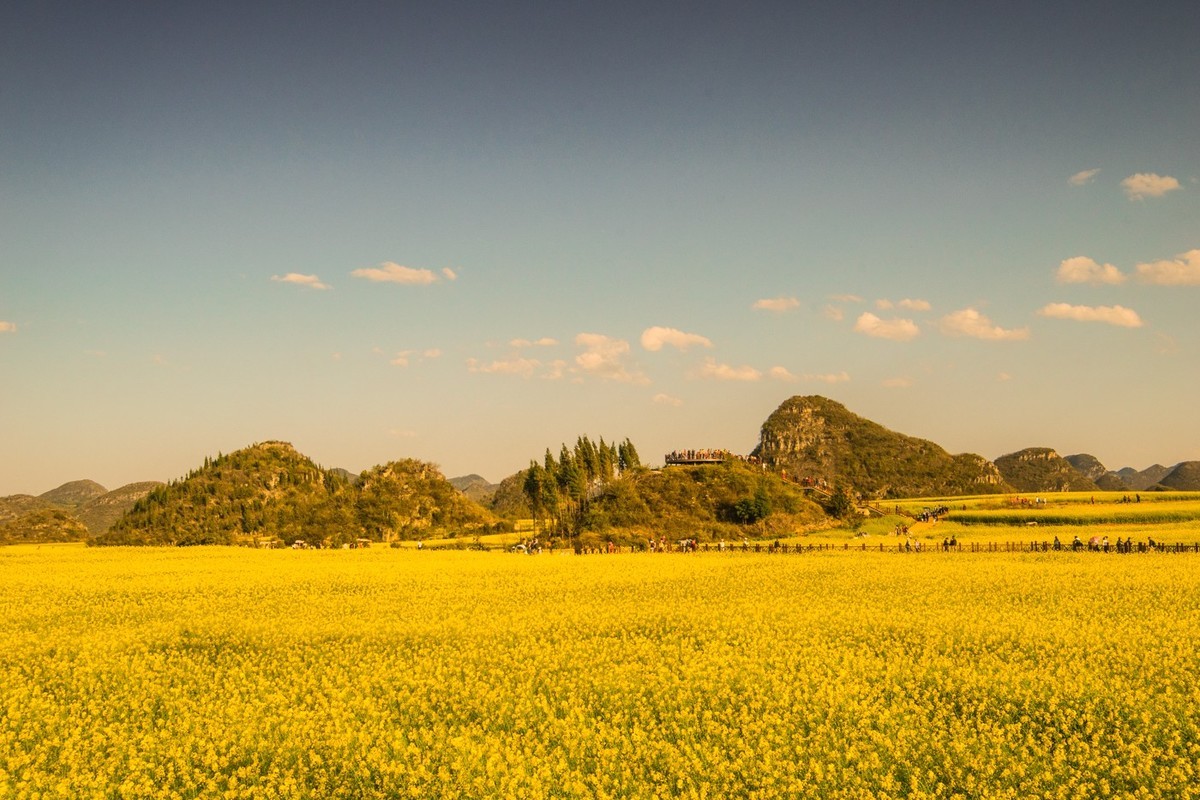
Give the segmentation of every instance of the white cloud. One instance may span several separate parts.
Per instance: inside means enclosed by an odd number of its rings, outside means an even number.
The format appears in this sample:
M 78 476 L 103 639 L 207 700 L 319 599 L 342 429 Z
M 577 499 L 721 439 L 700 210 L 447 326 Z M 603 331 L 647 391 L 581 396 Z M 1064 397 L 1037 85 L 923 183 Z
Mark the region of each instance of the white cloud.
M 774 366 L 768 370 L 768 376 L 773 379 L 786 382 L 794 382 L 800 379 L 783 366 Z
M 1194 249 L 1179 255 L 1174 260 L 1161 260 L 1137 265 L 1137 276 L 1142 282 L 1160 285 L 1200 285 L 1200 249 Z
M 365 268 L 357 269 L 351 272 L 351 276 L 363 278 L 373 282 L 389 282 L 410 285 L 429 285 L 439 280 L 432 270 L 411 268 L 391 262 L 384 262 L 377 268 Z
M 6 321 L 0 321 L 0 332 L 14 332 L 18 329 L 16 323 Z
M 468 370 L 475 373 L 515 375 L 529 379 L 542 363 L 535 359 L 516 358 L 505 360 L 496 360 L 485 364 L 471 357 L 467 362 Z
M 442 273 L 445 278 L 450 281 L 455 281 L 458 276 L 456 271 L 449 267 L 442 268 Z
M 798 299 L 794 297 L 776 297 L 778 298 L 760 299 L 753 304 L 752 308 L 756 310 L 764 310 L 778 312 L 783 312 L 797 308 L 800 304 Z
M 392 366 L 405 367 L 409 366 L 411 356 L 413 351 L 401 351 L 396 354 L 389 362 Z
M 1045 317 L 1070 320 L 1102 322 L 1108 324 L 1125 327 L 1141 327 L 1143 322 L 1135 311 L 1119 306 L 1109 306 L 1093 307 L 1072 305 L 1065 303 L 1051 303 L 1042 308 L 1038 313 Z
M 863 302 L 863 298 L 857 295 L 849 294 L 839 294 L 828 297 L 831 301 L 843 303 L 859 303 Z
M 898 341 L 908 341 L 920 334 L 919 327 L 911 320 L 898 318 L 889 320 L 884 320 L 869 312 L 864 312 L 855 323 L 854 330 L 869 336 Z
M 1160 197 L 1171 191 L 1182 189 L 1176 177 L 1163 176 L 1153 173 L 1137 173 L 1126 178 L 1120 182 L 1130 200 L 1143 199 L 1147 197 Z
M 422 355 L 424 358 L 428 358 L 432 359 L 440 357 L 442 355 L 442 351 L 438 348 L 431 348 L 423 351 Z
M 802 376 L 805 381 L 809 381 L 820 382 L 832 385 L 833 384 L 848 382 L 851 380 L 850 376 L 847 372 L 843 371 L 839 373 L 813 374 L 806 374 Z
M 994 325 L 990 319 L 973 308 L 967 308 L 947 314 L 940 322 L 940 329 L 944 334 L 952 336 L 962 336 L 992 341 L 1012 341 L 1029 339 L 1029 328 L 1007 329 Z
M 1097 168 L 1077 172 L 1068 179 L 1069 183 L 1074 186 L 1082 186 L 1090 183 L 1093 179 L 1101 170 Z
M 825 307 L 823 313 L 826 318 L 839 322 L 844 319 L 844 310 L 835 306 L 830 305 Z
M 663 393 L 658 393 L 653 396 L 652 401 L 656 404 L 665 405 L 673 407 L 679 407 L 683 405 L 683 402 L 680 398 Z
M 655 326 L 647 329 L 641 334 L 641 344 L 644 349 L 654 352 L 661 350 L 664 345 L 669 345 L 683 351 L 694 345 L 708 348 L 712 348 L 712 342 L 707 338 L 698 334 L 688 333 L 672 328 Z
M 553 346 L 558 344 L 557 340 L 549 337 L 543 337 L 536 340 L 521 339 L 521 338 L 510 340 L 510 346 L 519 348 L 532 347 L 538 347 Z
M 271 281 L 287 283 L 304 286 L 318 290 L 328 290 L 330 286 L 322 282 L 317 275 L 307 275 L 296 273 L 288 273 L 282 276 L 276 275 L 271 276 Z
M 1124 282 L 1128 277 L 1113 265 L 1108 263 L 1101 265 L 1089 257 L 1083 256 L 1076 256 L 1062 261 L 1056 275 L 1057 281 L 1061 284 L 1088 283 L 1097 285 L 1104 284 L 1116 285 Z
M 880 310 L 889 310 L 896 307 L 907 310 L 916 311 L 927 311 L 931 309 L 931 304 L 927 301 L 920 299 L 914 299 L 906 298 L 894 303 L 888 299 L 880 299 L 875 302 L 876 308 Z
M 753 367 L 747 366 L 734 367 L 730 365 L 719 363 L 709 357 L 697 372 L 700 377 L 726 381 L 743 381 L 750 382 L 760 380 L 762 376 L 761 372 Z
M 648 379 L 639 372 L 629 370 L 623 361 L 630 351 L 630 346 L 627 341 L 593 333 L 580 333 L 575 338 L 574 343 L 584 350 L 575 357 L 575 364 L 578 371 L 607 380 L 640 384 L 649 383 Z
M 882 381 L 882 386 L 886 388 L 910 388 L 914 383 L 913 379 L 906 377 L 895 377 Z

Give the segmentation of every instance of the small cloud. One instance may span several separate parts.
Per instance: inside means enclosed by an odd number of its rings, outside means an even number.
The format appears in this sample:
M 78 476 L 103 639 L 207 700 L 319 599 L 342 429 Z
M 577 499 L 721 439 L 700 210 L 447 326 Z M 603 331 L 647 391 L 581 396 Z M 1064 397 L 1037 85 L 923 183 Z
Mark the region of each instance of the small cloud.
M 1179 255 L 1174 260 L 1162 260 L 1153 262 L 1138 264 L 1136 269 L 1139 280 L 1145 283 L 1160 285 L 1200 285 L 1200 249 L 1194 249 Z
M 712 342 L 707 338 L 698 334 L 686 333 L 676 329 L 656 326 L 646 329 L 641 336 L 641 344 L 644 349 L 654 352 L 661 350 L 664 345 L 669 345 L 684 352 L 692 345 L 712 348 Z
M 330 286 L 322 282 L 317 275 L 307 275 L 296 273 L 288 273 L 282 276 L 276 275 L 271 276 L 272 281 L 299 285 L 318 290 L 328 290 Z
M 410 357 L 413 351 L 401 351 L 396 354 L 389 362 L 391 365 L 401 367 L 407 367 L 410 363 Z
M 1139 200 L 1148 197 L 1160 197 L 1168 193 L 1182 188 L 1179 182 L 1175 177 L 1163 176 L 1153 173 L 1137 173 L 1126 178 L 1120 182 L 1130 200 Z
M 405 439 L 416 438 L 418 434 L 415 431 L 406 429 L 389 429 L 388 435 L 395 438 L 401 438 Z
M 1109 306 L 1093 307 L 1072 305 L 1065 303 L 1051 303 L 1042 308 L 1038 313 L 1044 317 L 1079 321 L 1098 322 L 1124 327 L 1141 327 L 1143 323 L 1136 311 L 1119 306 Z
M 107 358 L 107 352 L 102 350 L 85 350 L 84 353 L 86 355 L 93 358 L 102 359 Z
M 806 374 L 802 376 L 805 381 L 823 382 L 829 385 L 847 382 L 851 380 L 850 376 L 847 372 L 843 371 L 839 373 L 813 374 Z
M 785 382 L 794 382 L 800 379 L 783 366 L 776 366 L 768 369 L 768 376 L 773 379 Z
M 337 361 L 341 361 L 343 356 L 341 352 L 333 352 L 331 355 L 331 359 L 336 362 Z
M 1010 381 L 1012 377 L 1009 373 L 1005 372 L 1000 372 L 996 378 L 998 382 L 1005 382 Z
M 1012 341 L 1029 339 L 1029 328 L 1007 329 L 994 325 L 990 319 L 973 308 L 966 308 L 947 315 L 940 321 L 940 328 L 943 333 L 950 336 L 961 336 L 992 341 Z
M 16 323 L 7 321 L 0 321 L 0 333 L 9 332 L 16 332 L 17 327 Z
M 674 407 L 679 407 L 683 405 L 683 401 L 679 398 L 663 393 L 653 395 L 652 402 L 656 404 Z
M 497 360 L 487 364 L 480 362 L 476 359 L 471 358 L 467 360 L 468 370 L 473 373 L 496 374 L 515 375 L 526 378 L 530 378 L 542 363 L 534 359 L 517 358 L 505 360 Z
M 424 351 L 423 350 L 422 357 L 431 359 L 438 358 L 444 353 L 438 348 L 431 348 Z
M 831 295 L 829 299 L 834 302 L 845 303 L 859 303 L 863 302 L 863 298 L 859 296 L 851 294 L 839 294 L 835 295 Z
M 826 318 L 838 322 L 842 321 L 844 318 L 844 310 L 838 307 L 829 305 L 824 308 L 823 313 Z
M 869 312 L 864 312 L 855 323 L 854 330 L 869 336 L 897 341 L 908 341 L 920 334 L 919 328 L 912 320 L 897 318 L 889 320 L 884 320 Z
M 783 312 L 797 308 L 800 304 L 799 300 L 794 297 L 776 297 L 778 298 L 760 299 L 753 304 L 752 308 L 756 310 L 764 310 L 776 312 Z
M 762 375 L 757 369 L 749 366 L 734 367 L 727 364 L 718 363 L 710 356 L 698 370 L 698 375 L 703 378 L 708 378 L 725 381 L 742 381 L 749 382 L 761 380 Z
M 1073 186 L 1082 186 L 1090 183 L 1101 170 L 1097 168 L 1077 172 L 1068 179 L 1069 184 Z
M 886 388 L 895 388 L 897 389 L 910 388 L 914 383 L 912 379 L 907 377 L 895 377 L 893 378 L 882 380 L 882 386 Z
M 455 281 L 458 276 L 455 270 L 449 267 L 442 268 L 442 273 L 445 278 L 450 281 Z
M 1115 285 L 1123 283 L 1127 276 L 1112 264 L 1101 265 L 1089 257 L 1077 256 L 1062 261 L 1056 275 L 1058 283 L 1063 284 L 1089 283 L 1098 285 L 1105 284 Z
M 914 299 L 906 298 L 894 303 L 888 299 L 881 299 L 876 301 L 875 305 L 878 310 L 889 310 L 895 308 L 899 308 L 912 311 L 927 311 L 931 309 L 931 304 L 927 301 L 920 299 Z
M 629 353 L 630 347 L 627 341 L 593 333 L 579 333 L 575 339 L 575 344 L 584 350 L 574 358 L 577 371 L 606 380 L 639 384 L 644 384 L 650 381 L 639 372 L 629 370 L 623 361 Z
M 431 270 L 411 268 L 391 262 L 384 262 L 377 268 L 362 268 L 351 271 L 352 276 L 366 279 L 373 282 L 389 282 L 410 285 L 428 285 L 436 282 L 438 278 Z
M 509 342 L 510 346 L 518 348 L 535 347 L 542 347 L 553 346 L 558 344 L 557 340 L 549 337 L 543 337 L 536 340 L 521 339 L 521 338 L 514 339 Z

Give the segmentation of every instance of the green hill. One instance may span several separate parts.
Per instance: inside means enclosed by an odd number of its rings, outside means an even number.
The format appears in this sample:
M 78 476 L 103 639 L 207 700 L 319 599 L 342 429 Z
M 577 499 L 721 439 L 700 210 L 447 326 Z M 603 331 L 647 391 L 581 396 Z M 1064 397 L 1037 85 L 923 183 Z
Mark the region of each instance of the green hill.
M 784 402 L 762 425 L 759 443 L 752 453 L 771 469 L 785 470 L 792 478 L 822 480 L 870 498 L 888 498 L 1001 493 L 1011 490 L 993 464 L 976 454 L 952 455 L 933 442 L 897 433 L 852 413 L 840 404 L 820 396 L 795 396 Z
M 1176 491 L 1200 491 L 1200 461 L 1186 461 L 1177 465 L 1159 481 L 1160 485 Z
M 490 513 L 456 489 L 432 464 L 408 459 L 372 468 L 363 472 L 357 487 L 356 512 L 357 520 L 369 538 L 380 540 L 421 538 L 435 532 L 455 531 L 464 532 L 478 531 L 495 521 Z
M 157 481 L 148 481 L 129 484 L 86 501 L 76 511 L 77 516 L 87 527 L 93 536 L 107 532 L 115 522 L 134 507 L 138 501 L 163 484 Z
M 60 508 L 44 507 L 0 523 L 0 544 L 68 542 L 87 540 L 89 533 L 87 526 L 69 511 Z
M 1008 454 L 997 459 L 995 463 L 1006 481 L 1020 492 L 1096 491 L 1098 487 L 1095 482 L 1088 478 L 1052 449 L 1035 447 Z
M 808 499 L 803 490 L 778 476 L 743 462 L 731 459 L 719 464 L 665 467 L 659 470 L 637 469 L 628 471 L 606 485 L 588 505 L 583 515 L 582 532 L 593 540 L 610 538 L 618 542 L 644 543 L 645 539 L 665 536 L 669 539 L 695 538 L 701 541 L 740 540 L 746 536 L 783 536 L 828 525 L 828 519 L 820 506 Z
M 420 536 L 433 532 L 451 535 L 479 528 L 491 522 L 491 515 L 458 493 L 432 465 L 410 460 L 376 467 L 363 473 L 355 484 L 338 471 L 323 469 L 285 442 L 259 443 L 210 461 L 183 479 L 151 489 L 133 508 L 93 541 L 97 544 L 221 544 L 304 541 L 312 545 L 341 545 L 362 538 L 379 541 Z

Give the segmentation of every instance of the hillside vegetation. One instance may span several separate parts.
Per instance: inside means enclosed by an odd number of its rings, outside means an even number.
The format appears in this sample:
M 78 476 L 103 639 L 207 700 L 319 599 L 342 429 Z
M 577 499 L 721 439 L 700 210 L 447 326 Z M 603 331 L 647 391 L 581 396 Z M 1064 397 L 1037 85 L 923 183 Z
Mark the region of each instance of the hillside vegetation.
M 1020 492 L 1052 492 L 1093 491 L 1098 489 L 1097 484 L 1082 473 L 1066 459 L 1050 448 L 1033 447 L 997 458 L 995 463 L 1006 481 Z
M 875 498 L 1000 493 L 1012 490 L 991 462 L 975 454 L 952 455 L 933 442 L 897 433 L 851 412 L 840 404 L 820 396 L 795 396 L 784 402 L 762 425 L 759 443 L 752 454 L 773 470 L 785 470 L 794 477 L 812 479 L 847 488 L 864 497 Z
M 434 466 L 411 459 L 368 469 L 353 483 L 337 471 L 323 469 L 285 442 L 265 442 L 214 459 L 181 480 L 154 488 L 105 534 L 93 540 L 95 544 L 224 544 L 278 541 L 336 545 L 363 539 L 381 541 L 415 538 L 434 532 L 454 534 L 483 528 L 493 520 L 491 515 L 456 491 Z

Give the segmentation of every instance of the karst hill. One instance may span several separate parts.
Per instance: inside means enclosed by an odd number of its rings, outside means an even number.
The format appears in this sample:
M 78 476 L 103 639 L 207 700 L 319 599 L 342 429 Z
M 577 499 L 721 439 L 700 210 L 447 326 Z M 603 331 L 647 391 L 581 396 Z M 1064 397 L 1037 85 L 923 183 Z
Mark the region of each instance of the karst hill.
M 350 480 L 342 470 L 324 469 L 286 443 L 270 440 L 210 460 L 183 479 L 155 488 L 105 533 L 92 541 L 97 544 L 167 544 L 180 545 L 291 542 L 299 540 L 315 545 L 417 538 L 434 532 L 451 533 L 479 530 L 494 520 L 490 513 L 455 490 L 433 465 L 410 459 L 377 466 Z
M 759 442 L 752 454 L 770 469 L 784 470 L 793 477 L 827 481 L 831 485 L 845 486 L 867 497 L 888 498 L 1000 493 L 1013 490 L 993 463 L 976 454 L 952 455 L 933 442 L 897 433 L 847 410 L 843 405 L 820 396 L 794 396 L 779 406 L 762 425 Z

